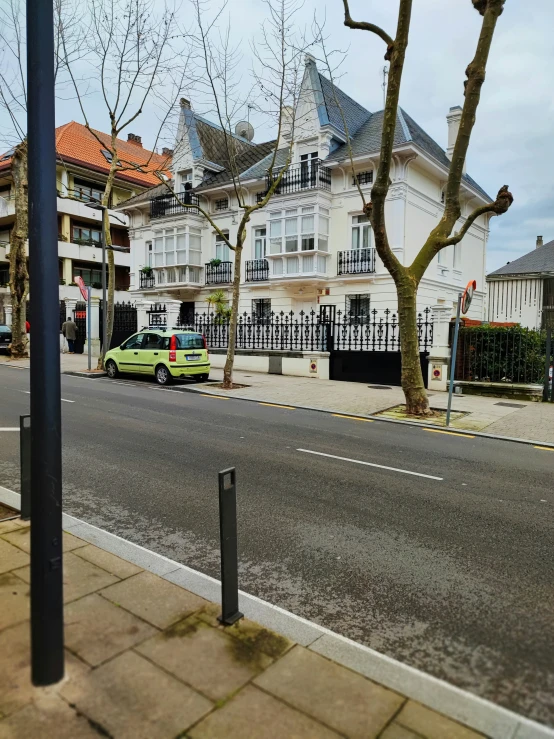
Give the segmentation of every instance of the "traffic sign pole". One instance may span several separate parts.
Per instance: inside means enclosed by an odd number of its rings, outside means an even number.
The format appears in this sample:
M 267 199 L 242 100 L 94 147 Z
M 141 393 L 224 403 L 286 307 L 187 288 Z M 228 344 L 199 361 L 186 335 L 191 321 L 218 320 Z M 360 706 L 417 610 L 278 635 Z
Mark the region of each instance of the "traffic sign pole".
M 460 318 L 462 299 L 462 294 L 460 293 L 458 297 L 456 319 L 454 335 L 451 353 L 451 360 L 449 384 L 448 402 L 447 407 L 446 424 L 447 428 L 450 424 L 451 409 L 456 361 L 457 350 L 459 330 Z

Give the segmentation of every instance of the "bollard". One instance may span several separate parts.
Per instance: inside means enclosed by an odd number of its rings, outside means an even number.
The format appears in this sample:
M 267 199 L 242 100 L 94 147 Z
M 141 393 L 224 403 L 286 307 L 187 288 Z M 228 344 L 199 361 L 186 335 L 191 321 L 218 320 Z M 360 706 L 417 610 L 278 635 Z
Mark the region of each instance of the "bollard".
M 20 489 L 21 493 L 20 514 L 22 520 L 29 520 L 31 517 L 31 436 L 30 415 L 22 415 L 20 418 Z M 29 418 L 29 425 L 24 424 Z
M 221 570 L 222 604 L 222 613 L 218 620 L 225 625 L 231 625 L 244 616 L 238 609 L 238 569 L 237 536 L 236 495 L 236 477 L 235 468 L 230 468 L 219 472 L 219 502 L 220 524 Z M 229 484 L 225 486 L 225 479 L 229 475 Z

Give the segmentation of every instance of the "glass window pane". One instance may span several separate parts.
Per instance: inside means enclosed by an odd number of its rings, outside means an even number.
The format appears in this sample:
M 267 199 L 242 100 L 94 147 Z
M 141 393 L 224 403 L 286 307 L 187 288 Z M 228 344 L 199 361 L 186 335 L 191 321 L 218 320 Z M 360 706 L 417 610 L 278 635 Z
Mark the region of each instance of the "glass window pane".
M 286 237 L 285 242 L 285 251 L 288 252 L 294 252 L 298 250 L 298 239 L 295 235 L 294 237 Z
M 328 239 L 320 236 L 318 239 L 318 248 L 319 250 L 327 252 L 328 250 Z
M 281 253 L 282 247 L 282 242 L 280 238 L 276 239 L 270 239 L 270 253 L 273 254 L 277 254 Z
M 157 252 L 162 252 L 163 250 L 163 239 L 159 237 L 154 239 L 154 251 Z
M 154 256 L 154 266 L 159 267 L 159 266 L 163 266 L 163 254 L 159 253 L 155 253 Z
M 287 274 L 297 274 L 299 271 L 299 261 L 298 257 L 294 257 L 286 260 L 286 268 Z
M 327 235 L 329 232 L 329 221 L 327 218 L 320 216 L 319 219 L 319 233 Z
M 354 227 L 352 230 L 352 249 L 357 250 L 355 249 L 359 249 L 360 245 L 359 240 L 360 236 L 358 227 Z
M 270 224 L 270 236 L 273 237 L 277 237 L 282 235 L 282 223 L 279 219 L 279 221 L 271 221 Z
M 166 265 L 174 265 L 175 263 L 175 253 L 173 252 L 166 252 Z
M 201 249 L 201 237 L 198 235 L 191 233 L 189 235 L 189 247 L 191 250 L 195 250 L 200 251 Z
M 293 219 L 287 219 L 285 222 L 285 233 L 286 235 L 291 234 L 296 234 L 297 232 L 297 219 L 295 218 Z
M 366 225 L 362 227 L 363 231 L 363 248 L 368 248 L 370 245 L 370 226 Z
M 313 232 L 315 227 L 314 224 L 314 216 L 313 215 L 309 216 L 302 216 L 302 233 Z
M 313 250 L 315 246 L 315 241 L 314 236 L 312 233 L 311 235 L 302 237 L 302 251 Z

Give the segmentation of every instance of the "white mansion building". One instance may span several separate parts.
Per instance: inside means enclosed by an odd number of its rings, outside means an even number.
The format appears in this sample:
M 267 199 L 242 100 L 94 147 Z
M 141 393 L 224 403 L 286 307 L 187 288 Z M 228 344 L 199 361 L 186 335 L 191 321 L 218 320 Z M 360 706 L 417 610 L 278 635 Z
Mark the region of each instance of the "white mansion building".
M 326 305 L 357 314 L 377 308 L 397 309 L 394 283 L 375 252 L 371 228 L 361 210 L 362 202 L 353 178 L 340 106 L 347 120 L 356 174 L 368 200 L 379 155 L 383 112 L 371 113 L 344 93 L 318 72 L 314 58 L 307 56 L 291 163 L 278 191 L 265 208 L 255 212 L 249 225 L 242 266 L 241 311 L 263 315 L 270 311 L 306 311 Z M 182 207 L 162 184 L 126 201 L 117 207 L 129 216 L 131 249 L 130 288 L 133 297 L 151 302 L 182 301 L 182 316 L 207 310 L 206 298 L 216 289 L 230 292 L 233 255 L 200 213 Z M 405 264 L 410 263 L 441 216 L 449 163 L 462 111 L 457 106 L 448 113 L 448 147 L 445 151 L 399 108 L 387 211 L 388 238 L 397 257 Z M 224 133 L 220 127 L 195 113 L 183 98 L 172 167 L 174 189 L 184 196 L 186 182 L 193 184 L 187 195 L 209 212 L 220 229 L 234 238 L 240 215 L 228 166 Z M 473 278 L 478 286 L 469 316 L 480 320 L 484 317 L 485 273 L 488 215 L 477 219 L 461 243 L 442 251 L 427 270 L 419 289 L 419 308 L 441 305 L 450 310 L 455 307 L 458 293 Z M 269 163 L 275 142 L 256 144 L 237 136 L 235 142 L 242 190 L 252 203 L 266 192 Z M 469 176 L 464 175 L 461 198 L 463 215 L 491 199 Z M 277 165 L 286 161 L 286 136 L 277 154 Z

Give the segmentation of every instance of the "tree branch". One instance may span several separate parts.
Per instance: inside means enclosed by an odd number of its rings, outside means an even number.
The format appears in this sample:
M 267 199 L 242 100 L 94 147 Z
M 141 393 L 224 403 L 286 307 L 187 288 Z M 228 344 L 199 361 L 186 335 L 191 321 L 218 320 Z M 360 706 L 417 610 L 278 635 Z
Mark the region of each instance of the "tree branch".
M 451 237 L 442 242 L 441 248 L 451 245 L 455 245 L 461 241 L 477 218 L 487 213 L 492 213 L 496 215 L 500 215 L 506 213 L 513 202 L 513 197 L 506 184 L 499 191 L 496 200 L 492 203 L 486 204 L 475 209 L 467 218 L 461 229 Z
M 373 33 L 380 37 L 387 45 L 387 52 L 385 56 L 385 59 L 389 60 L 391 56 L 393 47 L 395 42 L 385 31 L 375 24 L 363 21 L 355 21 L 351 18 L 349 9 L 348 0 L 343 0 L 344 10 L 344 25 L 352 29 L 356 29 L 365 30 Z

